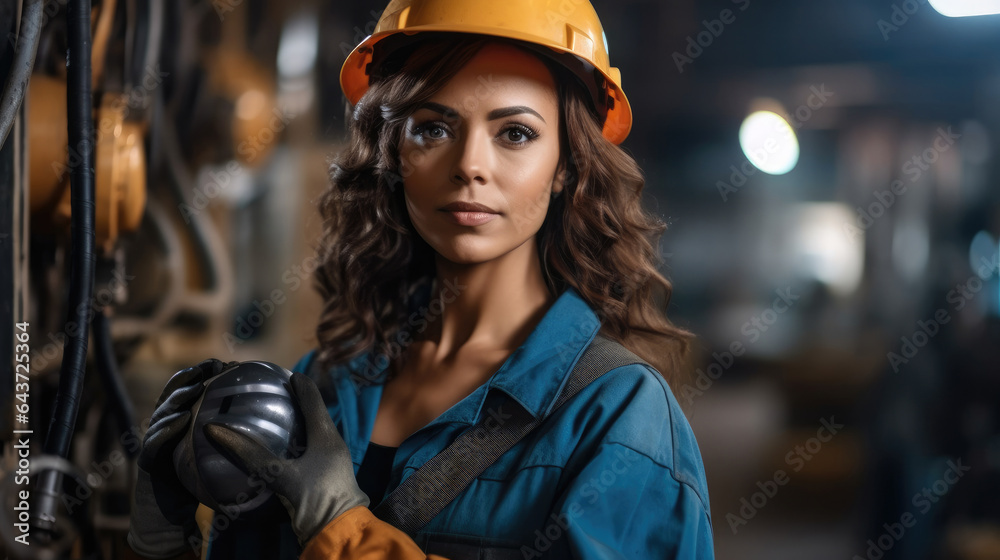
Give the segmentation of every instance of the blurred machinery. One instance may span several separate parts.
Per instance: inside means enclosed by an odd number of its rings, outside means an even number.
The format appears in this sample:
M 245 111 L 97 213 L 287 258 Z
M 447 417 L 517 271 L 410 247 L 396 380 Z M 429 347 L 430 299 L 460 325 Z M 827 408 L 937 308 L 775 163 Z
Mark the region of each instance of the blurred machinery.
M 291 193 L 262 213 L 267 191 L 260 186 L 297 161 L 277 147 L 295 128 L 294 117 L 310 112 L 314 98 L 312 75 L 317 55 L 316 15 L 306 4 L 137 0 L 8 1 L 0 5 L 0 31 L 13 40 L 0 43 L 0 80 L 7 85 L 3 111 L 10 121 L 0 158 L 0 302 L 4 310 L 0 336 L 0 426 L 4 435 L 0 472 L 0 548 L 8 558 L 115 558 L 124 555 L 134 460 L 156 396 L 171 373 L 213 355 L 235 360 L 253 351 L 251 341 L 264 329 L 236 330 L 234 320 L 260 291 L 272 292 L 273 276 L 235 285 L 236 270 L 254 276 L 258 260 L 229 252 L 233 237 L 292 239 L 279 228 L 295 222 L 302 200 Z M 257 248 L 259 260 L 283 263 L 296 255 L 279 256 L 265 243 Z M 307 344 L 303 337 L 288 349 L 268 356 L 286 363 Z M 122 375 L 118 364 L 127 363 L 141 375 Z M 298 285 L 309 285 L 308 273 L 296 272 Z M 27 508 L 19 508 L 21 491 L 28 491 Z M 30 547 L 22 547 L 22 541 L 30 525 Z M 246 237 L 249 222 L 257 231 Z M 23 363 L 16 371 L 5 365 Z

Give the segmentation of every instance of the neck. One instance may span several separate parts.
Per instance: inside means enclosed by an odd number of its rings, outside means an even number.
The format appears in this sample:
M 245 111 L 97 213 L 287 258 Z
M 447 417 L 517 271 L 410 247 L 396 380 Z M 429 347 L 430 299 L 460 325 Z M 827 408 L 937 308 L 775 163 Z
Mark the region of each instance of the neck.
M 557 296 L 550 293 L 545 283 L 535 240 L 532 238 L 513 251 L 487 262 L 471 264 L 454 263 L 438 255 L 436 259 L 436 275 L 433 295 L 444 303 L 440 316 L 429 317 L 428 328 L 422 339 L 432 346 L 434 361 L 445 362 L 456 358 L 459 353 L 513 351 L 525 341 Z

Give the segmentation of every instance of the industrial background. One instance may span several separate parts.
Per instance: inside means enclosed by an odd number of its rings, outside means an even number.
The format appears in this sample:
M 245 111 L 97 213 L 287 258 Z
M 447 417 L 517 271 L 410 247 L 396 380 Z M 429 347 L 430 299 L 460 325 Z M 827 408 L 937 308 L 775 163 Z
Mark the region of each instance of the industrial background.
M 624 145 L 645 171 L 647 202 L 670 226 L 660 244 L 673 289 L 669 317 L 699 335 L 689 380 L 675 391 L 696 431 L 708 477 L 718 559 L 1000 559 L 1000 145 L 1000 14 L 956 17 L 966 4 L 1000 12 L 1000 3 L 939 0 L 845 0 L 830 3 L 781 0 L 593 0 L 637 121 Z M 313 250 L 320 223 L 314 200 L 326 185 L 328 160 L 344 142 L 345 102 L 337 79 L 346 54 L 372 30 L 386 3 L 249 0 L 95 0 L 90 11 L 92 100 L 89 108 L 67 63 L 75 3 L 64 0 L 3 0 L 0 6 L 0 79 L 5 86 L 0 121 L 6 134 L 0 155 L 0 429 L 4 439 L 0 466 L 0 534 L 11 558 L 19 430 L 31 428 L 33 473 L 63 473 L 63 486 L 53 486 L 50 542 L 33 544 L 32 557 L 123 558 L 136 442 L 168 376 L 205 358 L 266 360 L 289 367 L 314 344 L 319 298 L 312 288 Z M 71 230 L 70 176 L 91 156 L 95 171 L 95 270 L 91 296 L 80 301 Z M 74 431 L 52 446 L 43 437 L 51 419 L 78 405 Z M 80 402 L 55 402 L 56 392 L 87 359 Z M 92 149 L 68 132 L 88 108 L 97 134 Z M 29 391 L 18 388 L 15 356 L 30 356 Z M 89 326 L 89 350 L 73 342 Z

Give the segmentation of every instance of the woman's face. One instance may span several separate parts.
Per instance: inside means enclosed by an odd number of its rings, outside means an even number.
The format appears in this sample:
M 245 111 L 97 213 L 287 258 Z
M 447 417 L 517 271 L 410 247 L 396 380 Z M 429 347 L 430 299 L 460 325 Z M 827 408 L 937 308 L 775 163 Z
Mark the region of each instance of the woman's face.
M 547 67 L 534 56 L 509 45 L 489 43 L 438 92 L 414 112 L 407 122 L 400 150 L 405 199 L 410 218 L 421 237 L 443 257 L 457 263 L 471 264 L 495 259 L 531 241 L 544 221 L 552 193 L 563 189 L 555 179 L 559 158 L 559 110 L 555 83 Z M 486 212 L 449 212 L 445 207 L 457 202 L 478 203 L 490 209 Z

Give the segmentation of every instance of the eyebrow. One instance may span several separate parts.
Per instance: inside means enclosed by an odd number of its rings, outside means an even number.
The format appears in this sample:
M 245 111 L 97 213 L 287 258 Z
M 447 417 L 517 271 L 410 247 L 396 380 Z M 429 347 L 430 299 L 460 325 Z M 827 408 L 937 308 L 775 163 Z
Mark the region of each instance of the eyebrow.
M 487 120 L 494 120 L 520 114 L 532 114 L 544 122 L 546 122 L 544 118 L 536 111 L 528 106 L 514 106 L 496 109 L 487 114 Z M 430 102 L 425 102 L 416 109 L 430 109 L 443 115 L 450 118 L 455 118 L 459 114 L 454 109 L 438 103 Z

